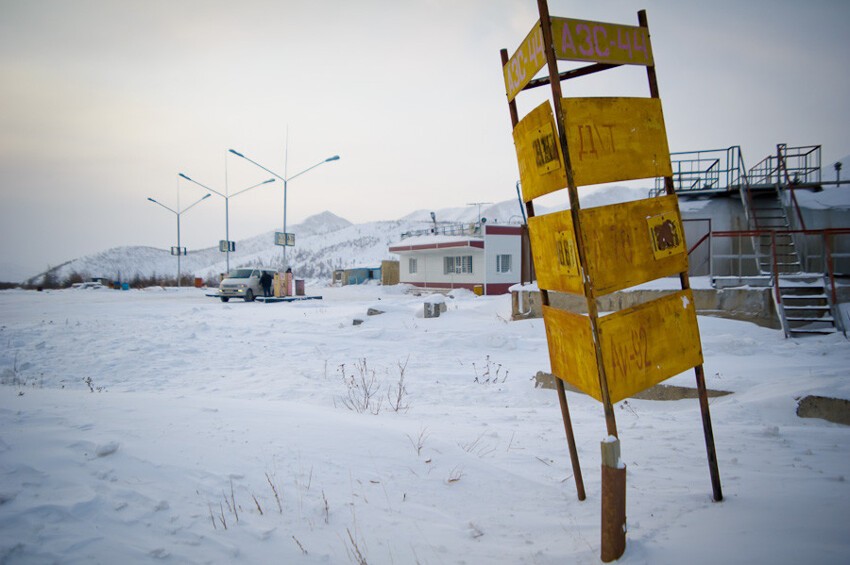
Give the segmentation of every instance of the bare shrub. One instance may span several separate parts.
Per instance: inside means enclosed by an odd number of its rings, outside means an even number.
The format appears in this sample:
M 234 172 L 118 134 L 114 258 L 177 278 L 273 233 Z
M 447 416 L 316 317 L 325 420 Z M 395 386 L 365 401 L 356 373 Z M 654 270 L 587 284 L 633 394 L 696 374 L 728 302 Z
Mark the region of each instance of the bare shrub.
M 83 381 L 89 389 L 91 393 L 98 392 L 98 393 L 102 392 L 106 390 L 103 386 L 97 386 L 95 385 L 91 376 L 87 376 L 89 377 L 84 378 Z
M 72 271 L 65 279 L 62 286 L 66 287 L 70 287 L 74 284 L 85 282 L 84 276 L 76 271 Z
M 506 368 L 502 374 L 502 363 L 496 363 L 491 360 L 489 354 L 485 358 L 485 362 L 481 369 L 481 374 L 478 373 L 479 369 L 474 362 L 472 364 L 475 375 L 474 382 L 482 384 L 494 383 L 504 383 L 508 376 L 508 371 Z
M 381 386 L 376 377 L 374 370 L 368 368 L 366 359 L 362 358 L 354 363 L 356 372 L 347 373 L 345 364 L 341 364 L 338 369 L 346 388 L 346 395 L 338 397 L 340 401 L 347 409 L 360 413 L 369 413 L 376 415 L 380 412 L 382 399 L 377 396 Z
M 406 400 L 407 392 L 406 386 L 404 382 L 407 365 L 409 360 L 409 356 L 402 362 L 398 361 L 399 379 L 394 385 L 388 387 L 387 392 L 387 397 L 390 408 L 395 412 L 405 412 L 409 409 L 409 405 Z
M 419 436 L 415 439 L 409 435 L 407 435 L 417 453 L 417 456 L 421 455 L 421 452 L 424 446 L 425 441 L 430 434 L 427 432 L 427 428 L 423 427 L 420 431 Z

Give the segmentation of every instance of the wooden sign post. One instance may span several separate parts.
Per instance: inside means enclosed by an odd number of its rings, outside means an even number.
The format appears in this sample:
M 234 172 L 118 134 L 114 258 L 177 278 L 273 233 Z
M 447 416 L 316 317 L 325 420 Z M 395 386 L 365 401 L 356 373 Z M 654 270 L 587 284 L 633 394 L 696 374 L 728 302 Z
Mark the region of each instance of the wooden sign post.
M 703 360 L 693 296 L 689 286 L 687 249 L 672 178 L 671 163 L 645 11 L 638 12 L 639 26 L 550 17 L 546 0 L 538 0 L 539 20 L 511 57 L 505 49 L 500 52 L 528 223 L 531 250 L 540 290 L 551 363 L 556 382 L 579 500 L 586 498 L 563 382 L 569 383 L 602 402 L 608 435 L 602 450 L 607 454 L 616 441 L 617 465 L 603 464 L 603 561 L 617 559 L 625 549 L 625 466 L 619 461 L 619 441 L 613 404 L 693 367 L 695 371 L 714 498 L 718 502 L 722 496 L 702 365 Z M 645 66 L 651 95 L 647 98 L 564 98 L 561 82 L 627 64 Z M 582 210 L 579 190 L 581 186 L 654 177 L 665 178 L 666 196 Z M 600 316 L 596 298 L 672 274 L 678 276 L 682 290 L 631 308 Z M 549 84 L 553 97 L 519 119 L 515 100 L 520 91 Z M 566 188 L 571 208 L 567 211 L 535 216 L 534 199 Z M 549 290 L 585 296 L 587 316 L 550 307 Z M 590 65 L 559 73 L 558 60 L 583 61 Z M 545 66 L 549 76 L 533 78 Z

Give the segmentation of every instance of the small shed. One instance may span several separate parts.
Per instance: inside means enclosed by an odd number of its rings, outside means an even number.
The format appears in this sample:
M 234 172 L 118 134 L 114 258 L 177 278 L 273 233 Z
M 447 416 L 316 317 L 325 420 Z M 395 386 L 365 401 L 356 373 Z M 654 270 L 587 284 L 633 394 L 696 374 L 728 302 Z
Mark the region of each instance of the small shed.
M 396 260 L 383 260 L 381 266 L 381 283 L 386 286 L 399 284 L 400 280 L 400 263 Z
M 348 285 L 362 284 L 374 280 L 381 281 L 382 277 L 382 271 L 381 267 L 361 267 L 355 268 L 335 270 L 333 276 L 333 283 L 343 286 Z

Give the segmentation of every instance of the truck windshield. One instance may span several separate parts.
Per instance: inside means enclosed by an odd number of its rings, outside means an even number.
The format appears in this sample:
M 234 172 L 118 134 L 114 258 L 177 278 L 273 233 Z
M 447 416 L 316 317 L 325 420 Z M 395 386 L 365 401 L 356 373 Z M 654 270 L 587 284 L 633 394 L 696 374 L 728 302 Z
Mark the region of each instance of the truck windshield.
M 252 269 L 237 269 L 232 271 L 228 274 L 227 278 L 236 278 L 240 279 L 249 278 L 252 272 Z

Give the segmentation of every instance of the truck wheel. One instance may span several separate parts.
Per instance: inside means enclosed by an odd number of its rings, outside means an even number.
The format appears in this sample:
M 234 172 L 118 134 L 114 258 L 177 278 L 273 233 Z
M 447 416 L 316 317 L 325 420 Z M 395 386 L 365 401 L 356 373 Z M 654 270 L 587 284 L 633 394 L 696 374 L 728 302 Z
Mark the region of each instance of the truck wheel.
M 253 302 L 254 300 L 254 295 L 252 290 L 248 289 L 246 292 L 244 300 L 246 301 L 244 302 Z
M 229 301 L 229 297 L 220 297 L 221 301 L 224 303 L 228 302 Z

